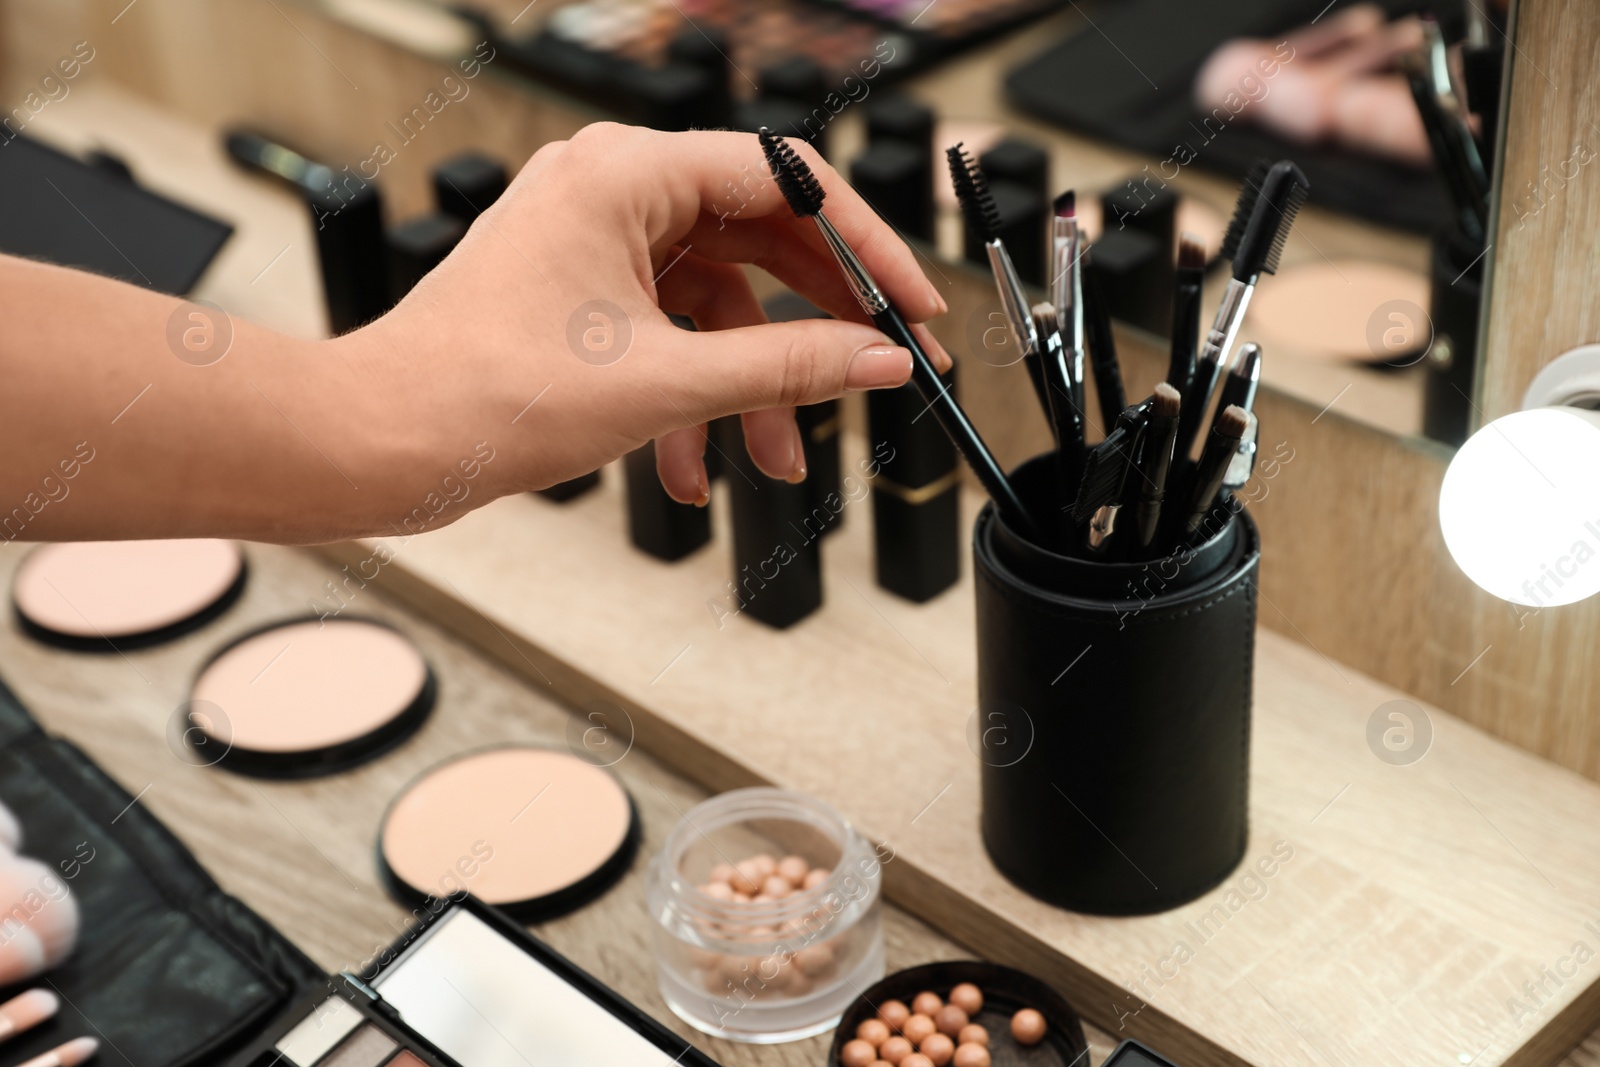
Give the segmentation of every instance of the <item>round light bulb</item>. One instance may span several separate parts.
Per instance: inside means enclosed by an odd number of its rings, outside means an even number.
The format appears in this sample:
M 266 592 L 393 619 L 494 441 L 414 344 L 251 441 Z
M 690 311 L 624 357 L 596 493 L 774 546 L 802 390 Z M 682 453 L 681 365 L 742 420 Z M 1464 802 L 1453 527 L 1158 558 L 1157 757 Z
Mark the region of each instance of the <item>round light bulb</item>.
M 1569 407 L 1542 407 L 1510 414 L 1483 427 L 1458 450 L 1446 473 L 1440 492 L 1440 521 L 1446 545 L 1458 565 L 1479 587 L 1508 602 L 1538 608 L 1569 604 L 1600 592 L 1600 413 Z

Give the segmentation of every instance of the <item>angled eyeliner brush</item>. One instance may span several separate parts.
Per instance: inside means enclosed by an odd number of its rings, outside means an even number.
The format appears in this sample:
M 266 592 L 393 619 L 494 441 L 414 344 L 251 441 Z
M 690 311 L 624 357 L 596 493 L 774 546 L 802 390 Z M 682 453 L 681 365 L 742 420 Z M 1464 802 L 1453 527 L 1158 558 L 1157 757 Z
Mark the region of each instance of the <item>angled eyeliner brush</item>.
M 912 356 L 912 381 L 951 440 L 985 488 L 1008 525 L 1035 543 L 1043 543 L 1042 533 L 991 452 L 945 384 L 902 315 L 885 296 L 859 257 L 822 212 L 825 191 L 802 159 L 784 140 L 763 127 L 758 136 L 772 175 L 789 206 L 799 218 L 811 218 L 833 254 L 850 289 L 872 322 L 897 344 L 907 348 Z
M 1248 176 L 1224 244 L 1224 252 L 1232 251 L 1232 271 L 1213 323 L 1202 346 L 1194 382 L 1184 399 L 1175 451 L 1179 457 L 1188 457 L 1213 399 L 1221 375 L 1260 275 L 1275 273 L 1290 229 L 1309 191 L 1309 183 L 1302 171 L 1290 160 L 1272 164 L 1258 185 L 1252 185 L 1256 169 Z
M 999 234 L 1002 220 L 983 172 L 975 160 L 966 153 L 961 142 L 947 149 L 947 160 L 954 188 L 966 225 L 984 244 L 1009 328 L 1023 356 L 1038 354 L 1039 339 L 1034 331 L 1026 291 Z

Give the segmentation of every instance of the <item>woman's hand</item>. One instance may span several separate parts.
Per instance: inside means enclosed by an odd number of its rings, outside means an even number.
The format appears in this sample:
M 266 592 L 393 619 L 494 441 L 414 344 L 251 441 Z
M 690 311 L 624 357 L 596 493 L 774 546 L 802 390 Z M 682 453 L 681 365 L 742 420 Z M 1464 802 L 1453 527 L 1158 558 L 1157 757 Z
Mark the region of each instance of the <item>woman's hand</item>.
M 474 223 L 460 247 L 390 314 L 339 343 L 358 350 L 398 353 L 424 409 L 451 413 L 443 455 L 483 439 L 495 448 L 504 492 L 541 488 L 580 475 L 655 438 L 660 479 L 674 499 L 704 504 L 710 495 L 703 458 L 708 420 L 740 412 L 751 459 L 770 476 L 798 482 L 806 472 L 792 407 L 835 398 L 848 391 L 901 385 L 910 376 L 910 355 L 869 325 L 811 222 L 794 217 L 771 178 L 754 135 L 723 132 L 662 133 L 600 122 L 538 152 L 499 201 Z M 945 303 L 918 268 L 911 251 L 807 144 L 796 142 L 828 193 L 826 212 L 909 320 L 916 324 L 945 311 Z M 840 319 L 768 324 L 740 265 L 759 266 Z M 948 365 L 942 350 L 920 326 L 919 335 L 936 362 Z M 680 329 L 667 319 L 668 312 L 691 317 L 700 333 Z
M 0 430 L 0 536 L 5 540 L 226 536 L 296 544 L 414 533 L 443 526 L 498 496 L 544 487 L 579 476 L 655 438 L 662 481 L 678 500 L 705 502 L 708 490 L 702 458 L 708 419 L 743 412 L 747 444 L 758 466 L 775 477 L 798 479 L 805 473 L 791 406 L 906 381 L 910 358 L 867 324 L 810 222 L 793 217 L 768 173 L 756 136 L 728 133 L 668 134 L 600 123 L 537 153 L 500 201 L 473 224 L 461 245 L 390 314 L 335 340 L 299 341 L 209 307 L 63 268 L 0 255 L 8 318 L 0 347 L 8 400 Z M 945 309 L 904 244 L 807 145 L 799 146 L 828 192 L 827 212 L 910 322 L 921 322 Z M 843 320 L 766 325 L 739 263 L 756 263 Z M 701 333 L 675 328 L 666 313 L 690 315 Z M 936 364 L 948 359 L 926 332 L 919 332 Z

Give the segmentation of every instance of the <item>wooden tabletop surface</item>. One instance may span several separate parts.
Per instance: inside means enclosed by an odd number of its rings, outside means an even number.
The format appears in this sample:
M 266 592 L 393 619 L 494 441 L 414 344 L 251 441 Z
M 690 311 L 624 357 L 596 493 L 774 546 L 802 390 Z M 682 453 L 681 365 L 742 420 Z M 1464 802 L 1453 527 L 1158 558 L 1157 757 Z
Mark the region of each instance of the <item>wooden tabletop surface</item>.
M 554 701 L 431 626 L 370 592 L 354 601 L 349 612 L 390 621 L 417 642 L 439 678 L 439 705 L 419 734 L 395 751 L 351 772 L 306 782 L 265 782 L 184 763 L 168 748 L 166 729 L 204 659 L 235 636 L 273 620 L 303 614 L 339 569 L 300 550 L 250 544 L 247 549 L 251 573 L 243 599 L 217 621 L 173 643 L 127 654 L 84 654 L 49 648 L 21 634 L 9 609 L 0 636 L 0 674 L 47 729 L 74 741 L 183 840 L 224 888 L 255 908 L 329 972 L 355 967 L 398 935 L 411 911 L 394 903 L 380 886 L 373 858 L 380 816 L 397 792 L 418 773 L 459 753 L 499 742 L 565 746 L 570 714 Z M 671 1014 L 657 990 L 652 949 L 653 927 L 644 905 L 645 869 L 679 818 L 707 794 L 635 749 L 614 767 L 639 807 L 644 836 L 639 855 L 626 877 L 596 902 L 566 917 L 531 927 L 539 936 L 728 1067 L 817 1067 L 823 1063 L 831 1034 L 777 1047 L 748 1045 L 701 1036 Z M 883 905 L 889 971 L 937 960 L 971 958 L 971 954 L 897 908 Z M 6 586 L 28 547 L 14 542 L 0 549 L 0 580 Z M 1091 1058 L 1098 1064 L 1116 1041 L 1090 1027 Z

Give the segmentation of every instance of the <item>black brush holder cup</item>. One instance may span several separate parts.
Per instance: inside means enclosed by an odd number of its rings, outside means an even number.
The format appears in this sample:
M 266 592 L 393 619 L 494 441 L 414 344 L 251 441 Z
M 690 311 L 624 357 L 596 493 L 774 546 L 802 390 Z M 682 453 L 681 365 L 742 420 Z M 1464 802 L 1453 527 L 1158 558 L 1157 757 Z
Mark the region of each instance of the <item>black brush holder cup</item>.
M 1260 546 L 1256 526 L 1242 507 L 1221 506 L 1207 519 L 1202 540 L 1164 560 L 1121 564 L 1078 558 L 1040 548 L 1008 528 L 990 504 L 979 514 L 974 533 L 979 702 L 973 746 L 981 756 L 982 837 L 993 862 L 1009 880 L 1041 900 L 1076 911 L 1112 915 L 1148 914 L 1189 902 L 1220 883 L 1241 860 L 1246 846 L 1251 688 Z M 1060 509 L 1048 456 L 1025 462 L 1012 476 L 1018 492 L 1040 515 Z

